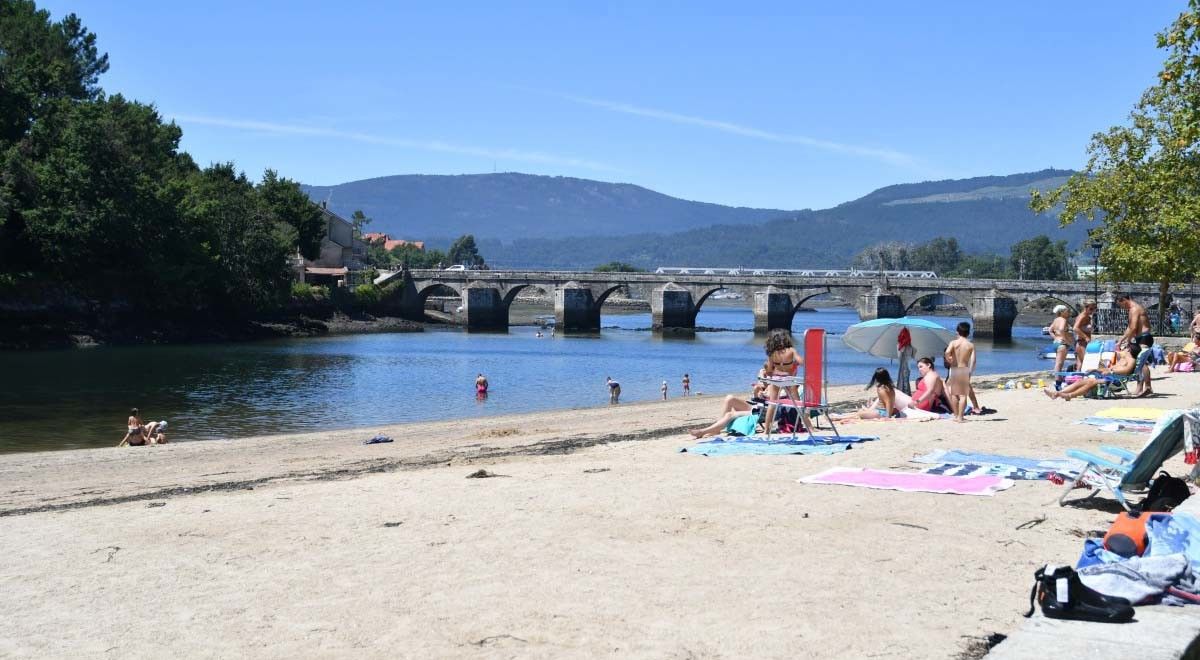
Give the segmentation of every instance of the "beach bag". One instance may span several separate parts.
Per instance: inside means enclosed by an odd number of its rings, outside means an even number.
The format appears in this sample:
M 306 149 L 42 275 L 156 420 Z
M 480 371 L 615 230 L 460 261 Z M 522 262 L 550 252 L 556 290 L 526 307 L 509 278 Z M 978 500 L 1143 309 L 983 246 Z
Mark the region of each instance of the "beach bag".
M 1169 512 L 1189 497 L 1191 493 L 1186 481 L 1177 477 L 1173 477 L 1165 471 L 1161 471 L 1157 477 L 1152 481 L 1151 486 L 1138 508 L 1143 511 L 1150 512 Z
M 1096 591 L 1083 584 L 1075 570 L 1069 566 L 1046 565 L 1035 572 L 1035 582 L 1030 595 L 1030 609 L 1024 616 L 1028 618 L 1035 612 L 1035 604 L 1040 606 L 1044 615 L 1048 618 L 1089 621 L 1105 623 L 1124 623 L 1132 620 L 1135 612 L 1130 602 L 1124 598 L 1109 596 Z
M 1145 552 L 1148 542 L 1146 527 L 1151 512 L 1128 512 L 1122 511 L 1117 517 L 1103 538 L 1103 545 L 1105 549 L 1123 557 L 1141 556 Z

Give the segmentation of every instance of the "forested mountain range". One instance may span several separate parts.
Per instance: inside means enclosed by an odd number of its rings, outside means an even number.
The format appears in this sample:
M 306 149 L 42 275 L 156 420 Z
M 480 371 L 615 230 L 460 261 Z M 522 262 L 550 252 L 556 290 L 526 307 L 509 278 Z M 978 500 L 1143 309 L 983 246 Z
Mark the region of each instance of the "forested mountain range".
M 498 267 L 580 268 L 617 260 L 644 267 L 675 265 L 790 267 L 836 267 L 848 265 L 853 255 L 866 246 L 883 241 L 924 242 L 939 236 L 955 237 L 965 252 L 1006 254 L 1013 243 L 1042 233 L 1076 248 L 1086 235 L 1086 222 L 1060 229 L 1052 217 L 1033 213 L 1028 207 L 1029 189 L 1059 186 L 1072 172 L 1052 169 L 1028 173 L 895 185 L 879 189 L 860 198 L 826 210 L 779 211 L 727 207 L 672 198 L 635 186 L 556 177 L 506 174 L 441 177 L 401 176 L 306 189 L 314 199 L 326 199 L 332 191 L 331 207 L 346 216 L 359 207 L 375 219 L 369 228 L 442 246 L 460 233 L 474 233 L 486 262 Z
M 463 175 L 397 175 L 350 182 L 332 186 L 304 186 L 314 201 L 328 201 L 330 209 L 346 218 L 360 208 L 372 221 L 369 229 L 405 238 L 423 239 L 452 238 L 462 234 L 501 239 L 544 237 L 614 236 L 646 231 L 671 232 L 718 224 L 753 224 L 779 217 L 788 211 L 733 207 L 678 199 L 631 184 L 513 173 Z

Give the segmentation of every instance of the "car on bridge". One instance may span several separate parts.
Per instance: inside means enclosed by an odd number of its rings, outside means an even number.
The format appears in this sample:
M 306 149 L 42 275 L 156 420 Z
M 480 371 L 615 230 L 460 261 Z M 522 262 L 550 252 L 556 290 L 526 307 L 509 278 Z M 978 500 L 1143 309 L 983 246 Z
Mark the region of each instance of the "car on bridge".
M 702 268 L 680 267 L 657 267 L 654 272 L 661 275 L 718 275 L 741 276 L 781 276 L 804 277 L 857 277 L 866 278 L 882 276 L 905 279 L 938 279 L 938 274 L 933 271 L 911 271 L 895 270 L 887 271 L 848 269 L 780 269 L 738 268 Z

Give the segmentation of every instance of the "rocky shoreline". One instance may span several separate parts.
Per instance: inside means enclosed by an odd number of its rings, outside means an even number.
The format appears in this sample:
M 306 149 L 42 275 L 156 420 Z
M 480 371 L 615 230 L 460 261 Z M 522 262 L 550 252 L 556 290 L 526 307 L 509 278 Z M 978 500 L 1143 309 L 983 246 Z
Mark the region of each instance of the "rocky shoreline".
M 394 332 L 422 332 L 426 324 L 395 317 L 335 313 L 325 318 L 299 314 L 257 319 L 214 320 L 209 318 L 144 319 L 130 315 L 84 319 L 50 318 L 0 321 L 0 350 L 21 350 L 85 348 L 107 345 L 144 345 L 233 342 L 346 334 Z

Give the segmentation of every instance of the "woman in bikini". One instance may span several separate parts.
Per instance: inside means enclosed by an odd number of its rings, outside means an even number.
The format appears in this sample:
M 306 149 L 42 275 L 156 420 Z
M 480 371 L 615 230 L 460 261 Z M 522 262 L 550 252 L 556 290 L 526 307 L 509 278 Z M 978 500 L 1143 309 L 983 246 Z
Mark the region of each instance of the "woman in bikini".
M 134 446 L 142 446 L 147 444 L 147 436 L 140 415 L 139 409 L 133 407 L 127 420 L 127 433 L 117 447 L 122 447 L 127 445 Z
M 794 377 L 803 363 L 802 359 L 796 352 L 789 332 L 782 329 L 771 330 L 767 337 L 764 348 L 767 356 L 766 373 L 768 378 L 781 378 Z M 785 388 L 792 403 L 802 402 L 797 385 L 790 385 Z M 776 385 L 767 385 L 766 398 L 770 401 L 778 401 L 780 387 Z M 768 426 L 775 418 L 775 404 L 768 405 L 766 418 Z M 811 434 L 811 421 L 802 414 L 802 421 Z
M 886 419 L 903 416 L 901 412 L 912 405 L 912 398 L 897 390 L 894 384 L 889 371 L 882 367 L 876 369 L 866 389 L 874 387 L 876 394 L 876 399 L 863 408 L 855 412 L 835 417 L 837 421 L 852 419 Z

